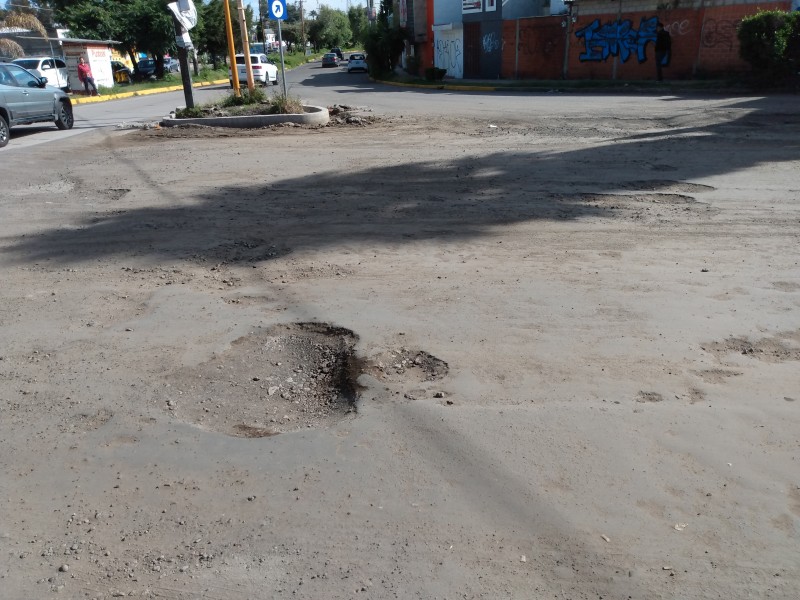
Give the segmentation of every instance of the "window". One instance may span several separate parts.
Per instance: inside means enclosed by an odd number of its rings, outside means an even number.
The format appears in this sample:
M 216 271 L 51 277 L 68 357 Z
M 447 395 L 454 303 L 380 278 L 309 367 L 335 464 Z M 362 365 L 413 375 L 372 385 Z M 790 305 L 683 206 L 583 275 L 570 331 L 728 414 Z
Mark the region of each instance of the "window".
M 6 67 L 16 81 L 17 85 L 21 87 L 39 87 L 39 80 L 29 72 L 15 65 L 6 65 Z
M 59 59 L 55 59 L 56 68 L 61 69 L 67 68 L 66 64 L 63 60 Z

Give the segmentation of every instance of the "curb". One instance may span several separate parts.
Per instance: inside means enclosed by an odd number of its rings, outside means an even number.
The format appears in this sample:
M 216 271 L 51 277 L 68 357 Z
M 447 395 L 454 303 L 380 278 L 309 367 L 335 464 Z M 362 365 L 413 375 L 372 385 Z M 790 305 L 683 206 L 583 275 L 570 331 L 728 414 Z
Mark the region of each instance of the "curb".
M 100 96 L 84 97 L 81 96 L 72 98 L 72 104 L 87 104 L 134 97 L 150 95 L 160 93 L 176 91 L 181 91 L 185 88 L 181 85 L 172 86 L 142 90 L 133 92 L 124 92 Z M 228 79 L 204 82 L 193 83 L 192 87 L 195 88 L 207 87 L 213 85 L 228 84 Z
M 308 105 L 303 107 L 306 113 L 302 114 L 249 115 L 243 116 L 211 117 L 178 119 L 170 118 L 162 118 L 161 125 L 165 127 L 173 127 L 189 125 L 199 125 L 211 127 L 244 128 L 258 128 L 285 123 L 294 123 L 300 125 L 326 125 L 329 121 L 329 112 L 326 107 Z

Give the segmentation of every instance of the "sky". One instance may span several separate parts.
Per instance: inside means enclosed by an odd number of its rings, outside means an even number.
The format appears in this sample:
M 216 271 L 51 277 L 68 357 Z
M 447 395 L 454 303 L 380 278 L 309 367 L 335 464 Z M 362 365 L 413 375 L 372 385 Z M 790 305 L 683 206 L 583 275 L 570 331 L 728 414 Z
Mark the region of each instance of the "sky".
M 312 10 L 318 10 L 321 5 L 326 5 L 332 8 L 341 10 L 346 12 L 349 6 L 367 6 L 367 0 L 303 0 L 304 11 L 306 15 Z M 253 9 L 257 16 L 258 4 L 257 0 L 245 0 Z M 287 4 L 291 4 L 298 3 L 297 0 L 287 0 Z M 381 0 L 374 0 L 376 8 Z

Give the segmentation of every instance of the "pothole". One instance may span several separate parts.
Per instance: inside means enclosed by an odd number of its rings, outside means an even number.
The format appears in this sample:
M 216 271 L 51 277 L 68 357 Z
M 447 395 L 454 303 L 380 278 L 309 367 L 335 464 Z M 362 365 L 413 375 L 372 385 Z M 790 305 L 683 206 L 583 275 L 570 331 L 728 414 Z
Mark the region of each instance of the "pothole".
M 772 363 L 777 363 L 800 360 L 800 331 L 779 333 L 772 337 L 755 340 L 750 340 L 746 338 L 730 337 L 723 341 L 704 344 L 701 348 L 706 351 L 714 354 L 720 360 L 727 355 L 737 354 Z
M 358 337 L 350 330 L 319 323 L 299 323 L 279 326 L 243 337 L 235 341 L 227 351 L 196 367 L 184 370 L 169 377 L 165 409 L 180 419 L 197 425 L 205 429 L 239 437 L 264 437 L 284 432 L 329 427 L 355 411 L 358 394 L 357 379 L 361 372 L 361 366 L 354 349 Z

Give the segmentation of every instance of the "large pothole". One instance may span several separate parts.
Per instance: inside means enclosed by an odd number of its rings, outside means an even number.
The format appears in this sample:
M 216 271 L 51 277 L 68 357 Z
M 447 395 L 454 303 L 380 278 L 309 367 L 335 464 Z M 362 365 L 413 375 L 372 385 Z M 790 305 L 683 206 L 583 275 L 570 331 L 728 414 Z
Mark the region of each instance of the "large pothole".
M 184 370 L 169 377 L 167 384 L 170 390 L 165 408 L 182 420 L 193 423 L 205 429 L 240 437 L 263 437 L 283 432 L 328 427 L 355 411 L 358 392 L 357 378 L 362 371 L 354 349 L 358 338 L 352 331 L 319 323 L 300 323 L 279 326 L 238 339 L 231 346 L 229 350 L 196 367 Z

